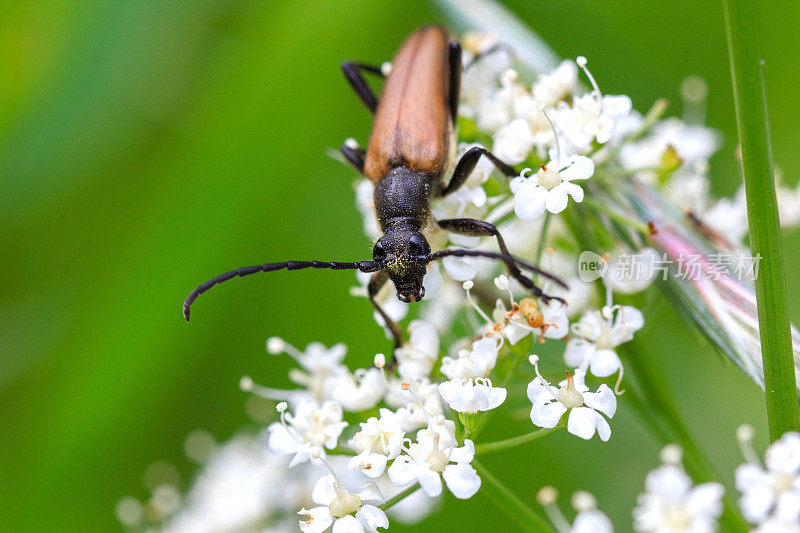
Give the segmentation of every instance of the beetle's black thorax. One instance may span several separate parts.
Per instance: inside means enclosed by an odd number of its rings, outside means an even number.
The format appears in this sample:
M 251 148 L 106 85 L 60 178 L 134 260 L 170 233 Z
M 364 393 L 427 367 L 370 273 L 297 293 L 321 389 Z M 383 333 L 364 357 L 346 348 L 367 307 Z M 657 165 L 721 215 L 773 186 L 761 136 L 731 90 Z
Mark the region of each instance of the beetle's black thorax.
M 381 180 L 376 185 L 374 191 L 374 202 L 376 214 L 382 231 L 387 232 L 389 228 L 397 226 L 404 226 L 418 231 L 424 226 L 430 214 L 430 199 L 437 176 L 431 172 L 414 171 L 404 167 L 395 167 Z

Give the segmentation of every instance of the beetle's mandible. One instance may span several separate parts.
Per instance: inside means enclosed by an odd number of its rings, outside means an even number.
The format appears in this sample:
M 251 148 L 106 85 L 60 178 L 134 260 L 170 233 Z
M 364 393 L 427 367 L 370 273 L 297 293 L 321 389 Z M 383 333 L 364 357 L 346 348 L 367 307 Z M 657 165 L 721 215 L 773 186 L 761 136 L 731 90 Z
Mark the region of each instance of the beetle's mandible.
M 451 194 L 463 185 L 483 155 L 507 176 L 518 175 L 517 171 L 484 148 L 475 147 L 467 151 L 457 163 L 449 181 L 443 176 L 454 151 L 453 133 L 457 111 L 462 67 L 460 46 L 442 27 L 431 25 L 420 29 L 408 37 L 393 59 L 379 99 L 364 78 L 364 72 L 384 77 L 381 67 L 345 61 L 342 66 L 344 75 L 366 107 L 374 114 L 374 122 L 366 152 L 344 144 L 340 150 L 348 161 L 374 184 L 374 207 L 383 236 L 374 245 L 372 259 L 354 262 L 291 261 L 244 267 L 224 273 L 202 284 L 189 294 L 183 305 L 184 318 L 189 321 L 191 305 L 197 297 L 215 285 L 235 277 L 287 269 L 320 268 L 338 270 L 356 270 L 373 273 L 367 289 L 370 301 L 392 332 L 396 349 L 402 344 L 402 331 L 377 303 L 376 295 L 389 279 L 394 283 L 399 300 L 416 303 L 424 296 L 423 278 L 429 263 L 447 256 L 488 258 L 502 261 L 511 276 L 537 296 L 548 298 L 520 269 L 535 272 L 563 286 L 563 281 L 533 265 L 510 254 L 502 237 L 495 226 L 485 221 L 467 218 L 434 220 L 430 208 L 430 200 Z M 456 248 L 432 252 L 423 231 L 431 225 L 461 235 L 495 237 L 500 252 Z

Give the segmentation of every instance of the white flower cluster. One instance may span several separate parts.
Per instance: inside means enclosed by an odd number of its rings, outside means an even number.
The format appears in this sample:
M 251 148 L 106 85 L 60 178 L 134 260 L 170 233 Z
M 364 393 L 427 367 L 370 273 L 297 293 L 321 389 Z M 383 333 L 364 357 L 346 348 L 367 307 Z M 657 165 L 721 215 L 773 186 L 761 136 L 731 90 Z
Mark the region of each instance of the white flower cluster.
M 765 451 L 763 465 L 753 449 L 751 443 L 754 431 L 748 424 L 739 428 L 737 434 L 746 462 L 737 468 L 735 475 L 735 484 L 740 493 L 739 506 L 745 519 L 756 526 L 755 531 L 764 533 L 769 532 L 787 533 L 800 531 L 800 434 L 793 432 L 784 434 Z
M 717 520 L 722 513 L 722 497 L 725 489 L 719 483 L 709 482 L 694 486 L 681 465 L 682 451 L 677 445 L 668 445 L 661 452 L 662 465 L 648 474 L 645 481 L 645 492 L 640 495 L 637 501 L 638 505 L 633 511 L 634 528 L 638 533 L 695 532 L 709 532 L 717 530 Z
M 486 444 L 475 436 L 490 414 L 523 393 L 511 387 L 520 363 L 528 358 L 537 376 L 527 386 L 532 435 L 562 428 L 581 439 L 609 441 L 624 372 L 619 347 L 632 339 L 645 323 L 643 312 L 629 305 L 615 304 L 615 297 L 646 290 L 653 277 L 623 282 L 612 276 L 618 254 L 649 260 L 657 253 L 642 238 L 648 231 L 606 202 L 607 195 L 591 199 L 592 191 L 613 191 L 621 179 L 635 179 L 661 188 L 671 201 L 735 245 L 743 239 L 743 199 L 710 201 L 706 161 L 719 146 L 718 136 L 707 128 L 675 119 L 650 121 L 633 110 L 628 96 L 604 96 L 581 56 L 526 84 L 512 67 L 508 53 L 490 53 L 479 57 L 463 76 L 461 115 L 469 130 L 458 151 L 480 144 L 510 164 L 529 166 L 509 182 L 493 179 L 494 165 L 483 157 L 461 190 L 434 203 L 431 213 L 437 218 L 479 217 L 496 224 L 513 253 L 556 274 L 569 288 L 540 276 L 545 297 L 522 293 L 516 281 L 485 262 L 452 256 L 427 268 L 425 298 L 407 327 L 407 342 L 390 355 L 376 354 L 372 366 L 351 371 L 344 363 L 346 346 L 311 343 L 302 352 L 276 336 L 267 340 L 267 352 L 292 356 L 299 366 L 288 373 L 297 389 L 283 390 L 262 386 L 245 376 L 241 389 L 275 402 L 279 416 L 257 441 L 233 442 L 217 450 L 185 500 L 164 516 L 165 531 L 233 530 L 270 521 L 278 529 L 297 511 L 300 529 L 307 533 L 362 533 L 390 527 L 386 511 L 399 520 L 423 519 L 445 488 L 456 498 L 469 499 L 482 488 L 475 458 Z M 648 475 L 633 518 L 636 531 L 713 531 L 721 512 L 722 487 L 716 482 L 693 486 L 675 446 L 662 451 L 662 465 Z M 744 516 L 765 531 L 768 525 L 796 523 L 800 514 L 800 436 L 790 434 L 767 450 L 765 465 L 751 459 L 736 472 Z M 595 285 L 579 281 L 575 258 L 580 254 L 579 239 L 569 230 L 570 200 L 595 205 L 596 229 L 613 242 L 603 259 L 610 269 Z M 555 488 L 545 487 L 537 498 L 559 531 L 612 532 L 612 525 L 587 492 L 576 492 L 572 502 L 577 514 L 571 525 L 557 508 Z M 556 387 L 540 374 L 536 344 L 556 344 L 568 372 Z M 497 249 L 496 240 L 446 234 L 430 224 L 431 246 Z M 372 184 L 365 179 L 357 185 L 357 201 L 368 237 L 380 236 L 372 207 Z M 392 320 L 401 321 L 410 313 L 388 284 L 375 298 Z M 783 223 L 800 222 L 800 192 L 779 187 Z M 464 39 L 467 60 L 490 48 L 492 40 L 473 35 Z M 623 241 L 601 225 L 610 219 L 639 233 Z M 365 296 L 369 275 L 361 274 L 352 295 Z M 581 69 L 593 90 L 582 93 L 578 82 Z M 595 293 L 595 288 L 606 289 L 604 306 Z M 376 323 L 387 326 L 376 312 Z

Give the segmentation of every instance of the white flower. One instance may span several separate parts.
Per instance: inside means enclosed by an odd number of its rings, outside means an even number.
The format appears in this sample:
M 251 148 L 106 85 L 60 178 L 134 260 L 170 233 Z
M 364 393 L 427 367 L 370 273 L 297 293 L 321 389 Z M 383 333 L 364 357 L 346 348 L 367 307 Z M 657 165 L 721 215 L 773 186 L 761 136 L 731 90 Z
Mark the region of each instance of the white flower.
M 374 478 L 381 476 L 384 472 L 388 461 L 395 458 L 401 451 L 404 435 L 400 419 L 395 413 L 388 409 L 380 409 L 380 418 L 370 417 L 366 422 L 360 423 L 361 429 L 352 438 L 351 445 L 358 454 L 350 460 L 349 466 L 353 469 L 358 469 L 369 477 Z
M 300 529 L 305 533 L 321 533 L 329 528 L 333 523 L 333 531 L 337 533 L 357 533 L 374 532 L 379 528 L 389 528 L 388 519 L 383 511 L 374 505 L 363 503 L 369 501 L 380 503 L 382 499 L 375 486 L 369 486 L 357 494 L 346 491 L 332 475 L 327 475 L 319 479 L 313 489 L 312 500 L 320 506 L 309 509 L 302 508 L 298 514 L 307 518 L 299 521 Z
M 286 495 L 281 492 L 293 482 L 284 460 L 269 451 L 262 439 L 244 435 L 240 435 L 215 449 L 200 473 L 194 481 L 179 512 L 162 525 L 161 530 L 170 533 L 209 533 L 217 531 L 239 531 L 281 509 L 286 501 Z
M 403 346 L 394 352 L 398 362 L 398 375 L 405 380 L 414 380 L 429 377 L 434 365 L 439 357 L 439 336 L 433 325 L 423 320 L 414 320 L 408 325 L 409 339 Z
M 471 413 L 490 410 L 496 408 L 505 401 L 507 393 L 506 389 L 492 386 L 491 382 L 487 377 L 496 364 L 499 348 L 499 343 L 497 337 L 487 337 L 474 342 L 471 351 L 461 350 L 458 358 L 444 357 L 442 361 L 441 371 L 449 380 L 439 384 L 439 392 L 450 408 L 458 412 Z
M 733 199 L 727 198 L 722 198 L 718 200 L 707 210 L 701 216 L 702 221 L 723 237 L 731 244 L 735 246 L 740 245 L 743 238 L 747 233 L 748 229 L 748 224 L 746 204 L 746 199 L 743 188 L 740 188 L 736 195 Z
M 800 525 L 796 522 L 788 522 L 782 521 L 776 518 L 770 518 L 751 531 L 751 533 L 800 533 Z
M 300 405 L 293 415 L 289 413 L 281 413 L 281 422 L 275 422 L 268 427 L 269 435 L 268 443 L 271 450 L 276 454 L 281 456 L 295 454 L 291 462 L 290 467 L 304 462 L 317 455 L 325 458 L 325 448 L 332 449 L 336 447 L 338 439 L 344 429 L 348 424 L 342 420 L 342 408 L 337 402 L 328 401 L 320 406 L 313 402 L 307 402 Z
M 493 318 L 497 324 L 504 324 L 501 330 L 503 336 L 508 340 L 509 344 L 514 345 L 522 339 L 531 334 L 546 338 L 561 339 L 569 334 L 569 323 L 566 311 L 567 306 L 562 302 L 554 299 L 540 304 L 530 298 L 524 298 L 518 304 L 512 301 L 512 310 L 507 310 L 502 300 L 498 299 L 493 314 Z
M 347 372 L 347 368 L 342 364 L 347 348 L 345 344 L 340 343 L 328 348 L 318 342 L 313 342 L 307 345 L 306 349 L 302 352 L 278 337 L 272 337 L 267 340 L 266 346 L 269 353 L 274 355 L 286 353 L 296 360 L 303 369 L 290 369 L 289 379 L 305 388 L 286 391 L 258 386 L 248 377 L 244 377 L 241 382 L 241 387 L 245 390 L 266 398 L 277 401 L 288 400 L 295 406 L 311 401 L 321 402 L 330 398 L 330 391 L 326 386 L 326 381 L 331 377 Z
M 474 457 L 474 443 L 466 438 L 463 447 L 455 447 L 455 440 L 452 435 L 446 436 L 447 440 L 440 442 L 441 432 L 434 432 L 432 437 L 430 430 L 424 429 L 418 432 L 417 441 L 408 446 L 407 453 L 396 458 L 388 470 L 389 477 L 394 484 L 404 486 L 417 481 L 428 496 L 435 497 L 442 493 L 442 478 L 454 497 L 467 500 L 480 489 L 481 481 L 475 470 L 470 465 Z
M 518 117 L 498 130 L 494 135 L 493 152 L 498 158 L 505 162 L 513 165 L 521 163 L 526 160 L 536 141 L 534 134 L 528 121 Z
M 591 148 L 593 140 L 603 144 L 607 143 L 612 137 L 618 124 L 622 122 L 632 110 L 632 104 L 630 98 L 624 95 L 614 96 L 603 96 L 600 100 L 594 92 L 573 97 L 572 107 L 561 101 L 556 108 L 556 120 L 569 148 L 569 153 L 583 152 Z
M 444 413 L 437 383 L 431 383 L 429 379 L 425 378 L 413 381 L 408 388 L 403 388 L 403 381 L 396 379 L 391 379 L 385 397 L 386 404 L 395 409 L 395 413 L 400 421 L 403 431 L 408 432 L 422 428 L 426 426 L 426 413 L 435 418 Z M 413 389 L 413 395 L 408 389 Z M 420 401 L 424 409 L 420 405 Z
M 531 169 L 524 170 L 521 175 L 511 180 L 510 187 L 514 195 L 514 208 L 516 215 L 525 220 L 535 220 L 541 217 L 546 210 L 554 214 L 562 212 L 566 208 L 569 195 L 577 202 L 582 202 L 584 195 L 583 189 L 571 181 L 591 178 L 594 172 L 594 163 L 589 157 L 574 155 L 568 159 L 565 165 L 560 167 L 552 162 L 543 166 L 536 173 L 526 178 L 525 173 Z
M 617 306 L 614 318 L 605 318 L 600 311 L 591 311 L 584 313 L 580 320 L 572 326 L 573 337 L 567 343 L 564 355 L 565 363 L 570 366 L 584 370 L 588 369 L 592 374 L 598 377 L 608 377 L 621 369 L 621 362 L 615 348 L 621 344 L 629 341 L 633 338 L 633 334 L 644 326 L 644 317 L 638 309 L 630 306 Z
M 778 203 L 780 223 L 781 228 L 792 228 L 800 223 L 800 185 L 794 189 L 785 186 L 776 179 L 776 192 Z
M 567 96 L 575 90 L 577 82 L 577 66 L 572 60 L 563 60 L 552 72 L 539 76 L 532 89 L 532 94 L 538 101 L 549 105 L 553 105 Z
M 759 524 L 772 517 L 781 522 L 792 522 L 797 523 L 800 518 L 800 434 L 793 432 L 785 434 L 765 451 L 764 467 L 757 463 L 749 462 L 738 467 L 735 474 L 736 485 L 742 496 L 739 501 L 739 505 L 745 518 L 751 523 Z
M 610 418 L 614 415 L 617 406 L 616 397 L 611 389 L 603 383 L 593 394 L 585 384 L 585 371 L 576 368 L 574 376 L 567 374 L 567 379 L 561 382 L 558 389 L 549 385 L 541 376 L 537 376 L 528 386 L 527 395 L 532 404 L 530 416 L 534 425 L 545 428 L 555 428 L 566 411 L 570 411 L 567 424 L 567 430 L 574 435 L 587 440 L 591 439 L 596 431 L 603 441 L 610 439 L 610 426 L 600 412 Z
M 677 156 L 685 163 L 692 164 L 698 161 L 708 160 L 719 147 L 721 143 L 719 134 L 715 131 L 700 125 L 690 125 L 677 118 L 671 118 L 661 121 L 654 125 L 649 135 L 636 142 L 629 142 L 622 146 L 619 156 L 619 161 L 625 169 L 633 170 L 659 167 L 666 150 L 671 146 L 675 151 Z
M 648 474 L 645 483 L 645 491 L 637 499 L 637 507 L 633 510 L 634 528 L 637 532 L 646 533 L 712 532 L 716 530 L 718 518 L 722 511 L 721 499 L 724 492 L 722 485 L 712 482 L 699 485 L 693 487 L 691 480 L 680 465 L 673 464 L 664 464 Z
M 375 407 L 382 397 L 387 385 L 386 377 L 382 370 L 375 367 L 367 369 L 357 369 L 352 375 L 348 372 L 331 377 L 326 385 L 330 391 L 330 398 L 339 403 L 344 410 L 352 412 L 363 411 Z
M 613 533 L 613 526 L 609 518 L 601 511 L 595 509 L 582 511 L 577 514 L 570 530 L 570 533 Z
M 371 181 L 366 179 L 359 181 L 356 187 L 356 205 L 363 218 L 363 229 L 365 234 L 371 239 L 377 239 L 382 236 L 374 207 L 374 186 Z

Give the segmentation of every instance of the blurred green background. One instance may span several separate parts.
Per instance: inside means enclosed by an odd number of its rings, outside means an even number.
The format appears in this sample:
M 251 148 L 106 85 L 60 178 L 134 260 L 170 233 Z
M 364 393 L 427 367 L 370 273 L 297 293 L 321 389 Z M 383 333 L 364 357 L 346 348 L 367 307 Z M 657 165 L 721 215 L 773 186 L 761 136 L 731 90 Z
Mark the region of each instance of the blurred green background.
M 0 425 L 0 531 L 114 531 L 114 503 L 123 495 L 147 496 L 142 480 L 147 465 L 159 459 L 174 462 L 188 481 L 193 468 L 181 452 L 184 438 L 192 429 L 205 428 L 223 440 L 248 421 L 236 381 L 247 372 L 265 384 L 285 385 L 290 361 L 265 355 L 264 339 L 276 334 L 301 347 L 311 340 L 348 343 L 351 367 L 387 347 L 365 300 L 348 296 L 352 273 L 288 272 L 232 283 L 200 299 L 190 326 L 180 318 L 180 303 L 190 289 L 211 275 L 238 266 L 288 258 L 359 259 L 370 254 L 351 192 L 354 172 L 324 154 L 351 135 L 365 143 L 371 119 L 339 74 L 341 60 L 386 61 L 409 31 L 438 17 L 428 4 L 400 2 L 3 2 L 0 6 Z M 734 160 L 735 128 L 721 8 L 717 2 L 585 2 L 509 2 L 509 6 L 565 57 L 586 55 L 604 93 L 627 93 L 641 111 L 662 95 L 674 102 L 670 112 L 680 114 L 679 83 L 688 74 L 701 74 L 709 82 L 708 123 L 722 131 L 727 142 L 712 162 L 715 192 L 732 195 L 740 183 Z M 757 426 L 759 447 L 766 442 L 762 393 L 666 308 L 652 315 L 642 335 L 701 444 L 729 482 L 739 458 L 733 431 L 744 420 Z M 591 490 L 623 532 L 646 472 L 657 464 L 657 445 L 623 401 L 608 445 L 557 435 L 536 446 L 486 458 L 483 462 L 530 502 L 541 485 L 551 483 L 567 495 L 580 488 Z M 797 181 L 800 67 L 797 58 L 800 11 L 780 2 L 763 2 L 761 24 L 776 162 L 791 185 Z M 482 506 L 451 500 L 423 525 L 443 531 L 481 531 L 489 516 L 497 529 L 514 527 L 503 515 L 482 511 Z M 790 296 L 800 288 L 796 233 L 785 238 Z M 483 439 L 525 432 L 530 423 L 494 420 Z M 792 319 L 800 322 L 800 303 L 792 297 Z

